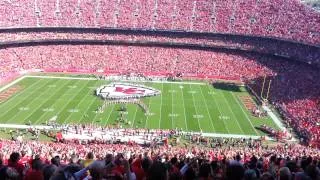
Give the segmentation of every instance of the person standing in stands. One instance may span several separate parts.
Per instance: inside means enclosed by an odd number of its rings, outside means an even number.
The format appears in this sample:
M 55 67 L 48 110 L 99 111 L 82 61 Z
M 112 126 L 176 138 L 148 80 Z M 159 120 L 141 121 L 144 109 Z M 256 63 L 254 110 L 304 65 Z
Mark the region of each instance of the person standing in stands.
M 94 154 L 91 152 L 89 152 L 86 157 L 86 158 L 83 163 L 84 165 L 84 167 L 86 167 L 90 165 L 94 160 Z
M 20 154 L 17 152 L 13 152 L 10 156 L 8 163 L 8 167 L 10 167 L 14 169 L 19 173 L 19 177 L 21 177 L 18 179 L 22 179 L 23 175 L 24 167 L 21 163 L 19 163 L 20 158 Z
M 37 158 L 39 159 L 33 159 L 32 162 L 32 169 L 28 170 L 24 178 L 24 180 L 43 180 L 44 178 L 42 171 L 41 171 L 43 164 L 41 160 L 41 159 Z

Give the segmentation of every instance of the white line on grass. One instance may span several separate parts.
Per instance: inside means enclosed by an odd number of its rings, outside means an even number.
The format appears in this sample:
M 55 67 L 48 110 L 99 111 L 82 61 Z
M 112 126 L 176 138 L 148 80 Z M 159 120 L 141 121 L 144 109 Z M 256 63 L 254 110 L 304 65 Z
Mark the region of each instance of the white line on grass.
M 41 103 L 39 103 L 39 106 L 35 107 L 33 107 L 33 110 L 23 119 L 22 123 L 26 121 L 26 119 L 27 121 L 29 117 L 33 115 L 32 114 L 38 110 L 45 102 Z M 43 96 L 45 91 L 42 91 L 42 93 L 41 91 L 39 95 L 38 93 L 38 96 L 30 101 L 29 103 L 28 101 L 28 104 L 32 104 L 32 102 L 33 102 L 42 96 Z M 33 124 L 36 124 L 37 120 L 34 122 L 33 120 L 29 119 Z M 54 94 L 54 93 L 49 97 L 47 98 L 51 98 Z M 42 85 L 44 86 L 40 86 L 42 87 L 46 86 L 46 84 Z M 59 89 L 60 90 L 62 87 L 59 88 Z M 39 118 L 42 116 L 38 117 Z
M 237 98 L 236 98 L 232 92 L 231 91 L 232 97 L 233 97 L 240 107 L 246 118 L 249 122 L 252 127 L 258 136 L 259 134 L 256 129 L 253 125 L 250 119 L 247 114 L 242 107 L 242 106 L 239 102 Z
M 1 92 L 10 87 L 17 83 L 25 78 L 25 76 L 23 76 L 11 82 L 0 88 L 0 92 Z
M 284 127 L 282 123 L 274 113 L 268 106 L 262 106 L 262 107 L 266 112 L 267 110 L 267 113 L 278 127 L 283 131 L 284 131 L 288 132 L 286 128 Z M 296 137 L 295 139 L 294 137 L 292 141 L 297 141 Z
M 243 130 L 238 121 L 238 120 L 233 111 L 229 104 L 228 100 L 226 99 L 224 93 L 223 92 L 219 92 L 221 93 L 223 98 L 227 105 L 232 114 L 235 119 L 236 122 L 238 126 L 242 132 L 243 133 L 245 134 Z
M 218 110 L 220 115 L 218 116 L 223 116 L 223 114 L 222 114 L 220 109 L 216 101 L 216 99 L 214 99 L 214 95 L 212 94 L 209 95 L 213 98 L 213 101 Z M 218 120 L 223 122 L 224 126 L 226 129 L 228 133 L 229 135 L 230 133 L 230 132 L 225 122 L 223 121 L 225 120 L 222 120 L 218 119 Z M 214 92 L 217 93 L 219 92 Z
M 73 93 L 75 94 L 71 97 L 70 98 L 66 103 L 65 101 L 65 105 L 61 108 L 62 109 L 55 114 L 59 115 L 66 107 L 75 97 L 76 95 L 77 97 L 77 95 L 83 88 L 80 89 L 80 90 L 75 93 Z M 63 124 L 67 121 L 65 120 L 61 123 Z M 72 90 L 70 89 L 66 90 L 68 91 Z M 78 83 L 80 82 L 76 82 L 76 84 Z
M 157 83 L 166 84 L 164 83 L 173 84 L 187 84 L 202 85 L 206 85 L 205 83 L 197 82 L 181 82 L 163 81 L 149 81 L 141 80 L 143 81 L 131 80 L 104 80 L 106 81 L 110 81 L 127 82 L 137 82 L 135 83 L 142 82 L 140 83 L 146 82 Z M 27 77 L 37 78 L 54 79 L 68 79 L 73 80 L 71 79 L 78 80 L 99 80 L 95 78 L 76 77 L 56 76 L 44 76 L 28 75 L 24 76 Z
M 199 86 L 200 90 L 200 91 L 204 101 L 204 103 L 206 107 L 207 112 L 210 118 L 210 123 L 214 131 L 215 131 L 215 128 L 212 122 L 212 118 L 210 114 L 208 106 L 205 98 L 202 92 L 201 86 L 200 88 Z
M 41 117 L 42 117 L 46 114 L 50 112 L 46 112 L 39 116 L 35 123 L 33 124 L 37 124 Z M 65 85 L 66 84 L 69 82 L 67 80 L 66 83 L 65 83 L 58 89 L 56 90 L 58 91 L 64 87 Z M 55 94 L 56 93 L 52 93 L 52 95 L 46 99 L 51 99 Z M 45 103 L 47 102 L 45 100 L 39 107 L 39 108 Z M 52 107 L 56 102 L 53 102 L 55 103 L 51 104 Z M 67 102 L 64 107 L 68 104 Z M 34 112 L 38 109 L 37 107 Z M 31 113 L 29 116 L 30 116 L 33 114 Z M 68 89 L 67 91 L 69 91 Z
M 149 115 L 146 115 L 146 120 L 144 128 L 147 128 L 147 123 L 149 119 Z M 151 100 L 151 99 L 149 99 L 148 105 L 149 111 L 151 108 L 150 109 L 151 103 L 150 104 Z M 150 110 L 149 113 L 151 113 Z
M 112 108 L 108 117 L 106 121 L 106 123 L 104 123 L 104 125 L 105 127 L 108 123 L 110 119 L 111 115 L 114 110 L 114 108 L 116 105 L 117 104 L 112 104 Z M 96 120 L 94 119 L 98 116 L 96 115 L 93 120 Z
M 198 115 L 197 108 L 195 104 L 194 93 L 190 93 L 192 94 L 193 103 L 194 107 L 195 110 L 197 115 Z M 202 132 L 202 129 L 200 125 L 199 118 L 198 117 L 196 118 L 201 132 Z M 192 89 L 191 86 L 192 85 L 189 85 L 190 89 Z
M 182 95 L 182 102 L 183 106 L 184 114 L 185 123 L 186 131 L 188 131 L 187 120 L 186 112 L 185 108 L 184 95 L 183 97 L 184 94 L 182 88 L 180 88 Z
M 91 106 L 95 101 L 95 97 L 94 99 L 93 97 L 90 103 L 84 111 L 84 112 L 86 115 L 88 110 L 89 110 Z M 79 121 L 80 125 L 81 123 L 84 118 L 84 116 L 82 116 Z M 95 116 L 92 121 L 94 120 L 97 115 L 96 113 Z M 92 113 L 90 112 L 88 112 L 88 113 Z
M 25 98 L 21 99 L 23 100 L 18 103 L 14 105 L 14 107 L 10 108 L 9 108 L 7 112 L 13 108 L 17 107 L 18 104 L 19 104 L 28 98 L 30 96 L 25 96 Z M 28 102 L 27 105 L 31 104 L 32 102 L 38 99 L 39 99 L 39 98 L 42 94 L 41 92 L 40 95 Z M 19 113 L 16 113 L 15 115 L 11 117 L 7 120 L 6 120 L 5 124 L 6 123 L 11 120 L 15 118 L 15 117 L 19 115 Z M 45 83 L 44 85 L 43 85 L 39 87 L 35 90 L 36 92 L 39 88 L 40 89 L 46 85 Z M 34 83 L 37 84 L 39 82 L 41 82 L 39 81 L 36 83 Z M 31 84 L 32 88 L 34 84 L 32 86 Z
M 91 106 L 91 105 L 95 103 L 95 99 L 93 98 L 92 97 L 92 101 L 85 112 L 89 110 Z M 92 122 L 96 122 L 96 118 L 98 117 L 98 113 L 96 113 L 93 118 L 92 121 Z M 110 118 L 112 113 L 112 112 L 115 106 L 115 103 L 113 107 L 112 106 L 112 111 L 111 111 L 109 116 Z M 104 124 L 105 127 L 109 121 L 109 118 L 108 118 Z M 103 111 L 102 114 L 104 113 Z
M 159 130 L 161 126 L 161 119 L 162 121 L 161 117 L 162 119 L 161 115 L 162 111 L 161 113 L 162 109 L 162 93 L 161 95 L 161 99 L 160 108 L 160 112 L 159 125 Z M 161 92 L 163 92 L 163 84 L 160 85 L 162 85 Z
M 152 113 L 149 111 L 150 115 L 147 115 L 146 114 L 146 118 L 145 127 L 143 128 L 147 128 L 147 123 L 149 119 L 149 116 L 151 116 Z M 148 107 L 150 111 L 151 109 L 151 105 L 153 104 L 157 104 L 155 103 L 151 103 L 152 98 L 149 97 Z M 146 84 L 145 84 L 146 86 L 148 85 Z M 161 115 L 161 112 L 160 113 Z
M 31 88 L 32 87 L 33 87 L 41 81 L 38 81 L 33 84 L 29 86 L 21 91 L 20 90 L 17 94 L 13 95 L 15 96 L 15 98 L 11 98 L 6 101 L 2 103 L 0 103 L 1 107 L 2 106 L 7 103 L 10 102 L 11 102 L 12 99 L 16 99 L 17 96 L 23 93 L 25 93 L 23 92 Z M 6 108 L 7 110 L 1 114 L 3 115 L 5 114 L 21 102 L 27 98 L 29 97 L 27 96 L 25 96 L 21 98 L 22 100 L 18 102 L 15 103 L 13 107 L 6 106 Z
M 73 108 L 78 108 L 79 106 L 86 98 L 87 97 L 92 94 L 88 93 L 84 96 L 83 96 L 76 106 Z M 69 120 L 72 116 L 72 114 L 68 117 L 67 118 L 65 121 Z M 83 90 L 83 89 L 87 87 L 85 86 L 82 88 L 81 89 L 79 92 Z M 76 122 L 79 124 L 79 121 L 82 119 L 78 118 L 80 119 Z M 83 114 L 85 113 L 84 111 Z
M 96 99 L 94 98 L 93 97 L 90 103 L 84 111 L 85 114 L 87 114 L 87 112 L 90 108 L 92 104 L 94 104 Z M 94 114 L 94 116 L 92 120 L 93 123 L 95 119 L 97 115 L 98 114 Z M 84 118 L 82 117 L 84 116 L 82 116 L 79 121 L 80 124 Z M 96 81 L 95 85 L 97 85 L 100 83 L 96 84 L 98 83 Z M 88 114 L 90 113 L 92 112 L 88 112 Z
M 79 77 L 75 77 L 59 76 L 45 76 L 29 75 L 24 76 L 26 77 L 35 78 L 50 79 L 60 79 L 75 80 L 98 80 L 95 78 L 91 78 Z
M 139 108 L 141 108 L 137 105 L 134 105 L 136 108 L 133 120 L 131 127 L 133 127 L 135 120 L 137 117 L 136 117 L 138 109 Z M 139 122 L 139 121 L 138 120 L 138 122 Z
M 169 93 L 171 94 L 171 98 L 172 102 L 171 100 L 171 107 L 172 105 L 171 109 L 172 113 L 174 113 L 173 110 L 173 93 Z M 171 118 L 172 124 L 171 122 L 172 125 L 172 129 L 174 129 L 173 116 Z M 172 83 L 170 86 L 172 90 Z

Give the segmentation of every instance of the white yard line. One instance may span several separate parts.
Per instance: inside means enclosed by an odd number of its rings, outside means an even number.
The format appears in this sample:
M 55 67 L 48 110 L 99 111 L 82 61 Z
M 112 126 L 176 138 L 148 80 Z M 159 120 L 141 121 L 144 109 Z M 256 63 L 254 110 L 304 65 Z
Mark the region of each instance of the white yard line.
M 66 103 L 65 101 L 65 105 L 61 108 L 62 109 L 55 114 L 59 117 L 58 118 L 60 117 L 58 115 L 64 110 L 65 110 L 66 107 L 74 98 L 83 88 L 82 88 L 78 91 L 76 92 L 78 93 L 74 93 L 74 94 Z M 61 123 L 64 124 L 66 120 L 65 120 Z M 80 83 L 78 82 L 74 84 Z M 67 91 L 71 91 L 69 90 L 71 89 L 67 90 Z
M 29 89 L 39 83 L 39 82 L 40 81 L 36 82 L 33 84 L 29 86 L 25 89 L 24 89 L 16 94 L 14 95 L 16 96 L 22 93 L 22 92 L 27 90 L 28 89 Z M 19 102 L 15 103 L 13 107 L 14 107 L 21 102 L 27 98 L 29 96 L 26 96 L 21 98 L 23 100 L 19 100 Z M 4 112 L 2 112 L 2 115 L 6 114 L 6 113 L 12 109 L 12 107 L 6 106 L 6 109 L 8 109 Z M 6 101 L 2 103 L 0 103 L 1 107 L 2 106 L 7 103 L 11 101 L 13 98 L 11 98 Z
M 84 111 L 84 113 L 88 114 L 91 112 L 85 113 L 90 109 L 91 105 L 95 102 L 95 100 L 93 97 L 90 103 Z M 82 116 L 79 121 L 80 124 L 84 118 L 84 116 Z M 97 114 L 95 114 L 95 116 L 92 121 L 94 121 L 95 117 L 96 119 Z
M 89 110 L 92 104 L 94 104 L 96 99 L 94 98 L 93 97 L 90 104 L 89 104 L 84 112 L 85 113 Z M 97 114 L 95 114 L 92 120 L 92 122 L 94 122 L 97 116 Z M 81 124 L 81 122 L 84 118 L 81 117 L 79 121 Z M 96 85 L 99 85 L 99 83 L 97 84 L 96 82 Z M 90 113 L 92 112 L 88 112 L 88 114 Z
M 229 102 L 228 101 L 225 97 L 224 93 L 222 92 L 221 91 L 222 96 L 228 107 L 232 114 L 235 119 L 236 122 L 238 126 L 242 132 L 242 133 L 246 134 L 245 133 L 239 123 L 237 118 L 232 109 L 230 106 Z
M 184 98 L 183 94 L 184 95 L 182 88 L 179 87 L 181 91 L 182 95 L 182 99 L 183 107 L 184 115 L 185 123 L 186 131 L 188 131 L 187 119 L 185 105 Z
M 45 116 L 47 114 L 51 112 L 44 112 L 38 119 L 34 124 L 37 124 L 41 117 Z M 57 101 L 56 101 L 52 104 L 50 105 L 53 106 L 55 105 L 58 100 L 59 102 L 58 98 Z M 68 84 L 66 83 L 68 82 L 64 83 L 64 85 L 60 86 L 63 87 L 64 87 L 65 84 Z M 45 103 L 46 102 L 42 103 L 40 107 Z M 46 100 L 48 100 L 48 97 L 50 96 L 46 97 Z M 70 91 L 70 89 L 66 90 L 69 91 Z M 58 90 L 59 91 L 61 88 L 58 89 Z M 64 93 L 62 96 L 65 95 Z M 52 97 L 54 95 L 53 93 Z M 68 101 L 67 105 L 69 103 Z M 59 114 L 61 112 L 60 110 Z M 66 104 L 65 105 L 66 107 Z
M 136 117 L 138 110 L 139 107 L 140 109 L 139 105 L 133 104 L 136 108 L 134 109 L 136 109 L 135 112 L 133 120 L 131 127 L 135 126 L 134 125 L 135 119 L 136 121 Z M 138 122 L 139 122 L 139 121 L 138 120 Z
M 149 97 L 148 106 L 149 112 L 150 114 L 149 115 L 146 115 L 145 113 L 146 119 L 144 128 L 147 128 L 147 124 L 149 119 L 149 117 L 151 114 L 150 110 L 151 101 Z M 147 84 L 143 84 L 146 86 L 147 86 Z
M 220 117 L 223 116 L 219 107 L 219 106 L 214 98 L 213 94 L 210 94 L 213 99 L 213 103 L 214 101 L 216 108 L 217 106 L 218 112 L 219 110 Z M 223 122 L 224 126 L 226 129 L 229 135 L 230 133 L 230 132 L 226 124 L 223 119 L 218 119 L 218 120 Z M 214 91 L 217 95 L 219 93 L 213 90 L 213 93 Z
M 75 107 L 77 109 L 80 105 L 86 98 L 87 97 L 92 94 L 88 93 L 86 95 L 81 98 L 81 99 Z M 67 121 L 72 117 L 72 113 L 70 116 L 65 119 L 65 121 Z M 84 89 L 85 88 L 87 87 L 85 86 L 82 88 L 81 89 L 78 93 Z M 82 119 L 78 118 L 80 119 L 76 122 L 79 124 L 81 122 L 78 122 Z M 83 113 L 85 113 L 84 111 Z
M 196 112 L 197 121 L 201 132 L 202 132 L 202 128 L 201 128 L 198 115 L 199 115 L 197 111 L 197 106 L 195 104 L 194 94 L 192 93 L 191 92 L 193 101 L 194 108 Z M 190 89 L 192 89 L 191 86 L 192 85 L 189 85 Z
M 161 119 L 162 121 L 161 117 L 162 105 L 162 93 L 161 95 L 161 99 L 160 108 L 160 112 L 159 117 L 160 115 L 159 122 L 159 130 L 161 126 Z M 161 92 L 163 92 L 163 84 L 160 85 L 162 85 Z
M 249 122 L 252 127 L 256 133 L 257 134 L 259 134 L 254 126 L 251 121 L 247 114 L 240 103 L 239 102 L 238 98 L 234 96 L 234 95 L 231 91 L 231 93 L 233 97 L 236 101 L 240 107 L 246 118 Z
M 114 108 L 116 105 L 117 104 L 112 104 L 112 108 L 108 117 L 105 123 L 104 124 L 105 127 L 108 123 L 110 119 L 111 115 L 114 110 Z M 97 113 L 96 115 L 93 120 L 94 120 L 93 123 L 95 120 L 97 116 Z
M 171 101 L 172 99 L 171 104 L 172 106 L 171 111 L 172 113 L 170 114 L 175 114 L 174 113 L 173 106 L 173 91 L 171 94 Z M 172 124 L 171 122 L 172 126 L 172 129 L 174 129 L 173 117 L 174 119 L 173 115 L 171 117 Z M 171 87 L 171 91 L 172 89 L 172 83 L 170 87 Z
M 39 96 L 36 97 L 31 100 L 32 101 L 27 102 L 27 105 L 31 104 L 33 101 L 38 100 L 41 96 L 42 95 L 44 94 L 40 93 Z M 9 107 L 7 112 L 13 108 L 14 108 L 19 104 L 28 98 L 30 96 L 27 96 L 23 98 L 22 101 L 21 101 L 18 103 L 13 106 L 15 107 L 10 108 Z M 9 121 L 13 120 L 11 119 L 15 119 L 15 117 L 19 115 L 20 112 L 17 112 L 16 114 L 7 120 L 6 119 L 6 123 Z M 37 88 L 36 90 L 40 89 L 45 86 L 47 85 L 47 83 Z M 25 120 L 24 118 L 23 122 Z M 33 85 L 29 86 L 30 87 Z M 36 82 L 35 84 L 37 84 Z
M 25 116 L 27 117 L 23 119 L 23 121 L 27 120 L 30 116 L 32 116 L 34 112 L 35 112 L 45 103 L 47 102 L 45 101 L 42 103 L 40 103 L 40 106 L 36 108 L 34 108 L 34 109 L 31 113 L 30 112 L 28 116 Z M 49 112 L 45 112 L 41 115 L 39 115 L 41 116 L 36 118 L 38 118 L 34 123 L 34 124 L 38 124 L 37 123 L 44 114 L 48 113 Z M 58 91 L 63 88 L 64 85 L 68 83 L 66 81 L 62 87 L 61 85 L 59 89 L 56 90 Z M 55 95 L 55 93 L 51 94 L 53 95 L 47 97 L 47 99 L 51 99 L 50 98 Z M 40 97 L 45 94 L 41 93 L 38 97 Z M 35 99 L 37 99 L 36 97 Z
M 210 114 L 208 106 L 206 100 L 206 98 L 205 98 L 203 93 L 201 87 L 198 87 L 204 100 L 204 103 L 206 107 L 207 112 L 210 118 L 210 120 L 209 120 L 211 125 L 213 129 L 214 132 L 215 130 L 215 128 L 212 122 L 213 119 L 212 118 Z
M 80 101 L 77 105 L 76 107 L 79 107 L 81 103 L 82 103 L 84 99 L 87 99 L 85 98 L 92 94 L 88 93 L 80 100 Z M 85 109 L 87 110 L 83 111 L 83 115 L 81 116 L 77 122 L 78 124 L 82 124 L 81 123 L 82 118 L 90 106 L 86 106 L 89 107 Z M 67 120 L 72 116 L 72 115 L 68 117 Z M 94 102 L 94 100 L 96 99 L 92 98 Z
M 152 101 L 149 99 L 148 104 L 149 113 L 150 113 L 149 115 L 146 115 L 146 120 L 144 128 L 147 128 L 147 124 L 149 119 L 150 114 L 151 116 L 150 108 L 151 104 L 150 102 Z
M 0 88 L 0 92 L 1 92 L 10 87 L 17 83 L 25 78 L 25 76 L 23 76 L 11 82 Z

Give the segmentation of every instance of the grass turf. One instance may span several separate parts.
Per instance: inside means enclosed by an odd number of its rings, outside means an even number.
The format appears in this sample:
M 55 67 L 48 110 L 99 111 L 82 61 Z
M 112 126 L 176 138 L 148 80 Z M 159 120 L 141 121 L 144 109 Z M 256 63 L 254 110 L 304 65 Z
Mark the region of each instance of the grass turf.
M 144 98 L 143 100 L 150 110 L 150 114 L 144 114 L 143 110 L 137 105 L 130 104 L 126 105 L 128 114 L 127 119 L 131 121 L 131 125 L 123 124 L 124 127 L 135 127 L 157 129 L 168 129 L 181 128 L 187 131 L 215 133 L 230 134 L 253 135 L 262 135 L 263 133 L 253 128 L 262 124 L 266 124 L 272 127 L 277 128 L 273 121 L 268 117 L 262 118 L 257 118 L 252 116 L 241 102 L 239 95 L 249 95 L 244 87 L 237 87 L 237 90 L 219 86 L 213 86 L 209 84 L 192 84 L 187 82 L 175 83 L 159 83 L 147 82 L 145 83 L 137 82 L 137 84 L 142 84 L 153 87 L 161 91 L 161 96 Z M 119 115 L 120 104 L 107 106 L 103 113 L 95 113 L 95 110 L 104 102 L 94 94 L 95 89 L 101 85 L 110 83 L 108 81 L 98 80 L 87 80 L 38 78 L 32 77 L 28 77 L 16 83 L 24 89 L 12 96 L 7 101 L 0 103 L 0 123 L 17 124 L 24 124 L 30 121 L 34 124 L 40 124 L 45 122 L 56 115 L 58 123 L 96 123 L 102 125 L 114 124 Z

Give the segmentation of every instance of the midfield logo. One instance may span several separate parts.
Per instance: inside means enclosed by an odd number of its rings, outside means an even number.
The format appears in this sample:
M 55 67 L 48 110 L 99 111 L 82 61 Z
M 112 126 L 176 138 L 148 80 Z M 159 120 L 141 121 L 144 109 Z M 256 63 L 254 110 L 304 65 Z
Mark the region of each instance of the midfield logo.
M 110 83 L 112 84 L 102 86 L 96 89 L 96 95 L 101 97 L 104 99 L 134 99 L 159 95 L 160 91 L 150 87 L 148 87 L 141 85 L 125 83 Z
M 117 92 L 125 94 L 138 94 L 142 95 L 144 94 L 146 90 L 144 89 L 139 89 L 135 87 L 131 87 L 127 88 L 121 87 L 116 86 L 115 92 Z

